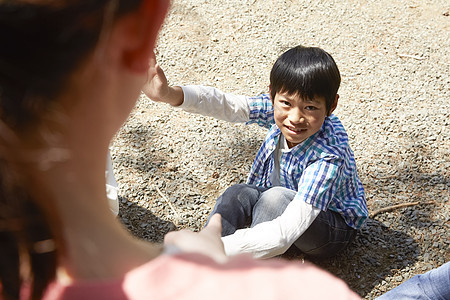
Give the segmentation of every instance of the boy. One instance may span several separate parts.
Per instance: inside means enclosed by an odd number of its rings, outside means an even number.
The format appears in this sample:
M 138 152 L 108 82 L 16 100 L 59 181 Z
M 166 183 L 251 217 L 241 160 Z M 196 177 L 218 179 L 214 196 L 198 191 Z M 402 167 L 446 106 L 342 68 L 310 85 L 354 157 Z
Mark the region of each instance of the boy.
M 227 255 L 250 252 L 254 257 L 267 258 L 284 253 L 292 244 L 309 256 L 330 257 L 347 246 L 368 216 L 363 186 L 358 177 L 353 154 L 348 144 L 348 137 L 338 118 L 332 114 L 336 107 L 339 97 L 337 93 L 340 83 L 340 74 L 333 58 L 320 48 L 297 46 L 282 54 L 275 63 L 270 74 L 270 93 L 252 97 L 238 96 L 224 93 L 214 88 L 201 86 L 169 87 L 163 71 L 157 66 L 155 76 L 149 78 L 143 90 L 152 100 L 168 103 L 188 111 L 234 122 L 256 123 L 270 129 L 256 157 L 250 172 L 247 183 L 231 186 L 218 198 L 211 214 L 219 213 L 222 217 L 222 238 Z

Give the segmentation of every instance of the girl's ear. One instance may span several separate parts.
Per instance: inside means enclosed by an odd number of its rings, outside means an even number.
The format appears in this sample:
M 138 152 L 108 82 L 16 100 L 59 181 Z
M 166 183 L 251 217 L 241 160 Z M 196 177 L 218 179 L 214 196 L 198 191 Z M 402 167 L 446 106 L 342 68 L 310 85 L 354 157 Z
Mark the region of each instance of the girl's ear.
M 332 105 L 328 114 L 328 116 L 330 116 L 336 108 L 338 103 L 339 95 L 340 94 L 336 94 L 336 97 Z
M 147 72 L 149 65 L 149 58 L 153 55 L 153 51 L 156 41 L 158 33 L 168 9 L 169 1 L 165 0 L 142 0 L 142 3 L 138 9 L 123 18 L 123 30 L 120 31 L 124 35 L 121 40 L 124 40 L 122 56 L 122 60 L 126 68 L 133 72 L 138 73 Z

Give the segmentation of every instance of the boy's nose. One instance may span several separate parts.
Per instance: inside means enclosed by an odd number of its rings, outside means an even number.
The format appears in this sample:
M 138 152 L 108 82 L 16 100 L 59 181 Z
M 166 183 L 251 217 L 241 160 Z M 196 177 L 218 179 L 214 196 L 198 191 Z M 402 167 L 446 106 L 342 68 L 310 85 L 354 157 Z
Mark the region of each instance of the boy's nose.
M 300 124 L 306 121 L 300 109 L 293 109 L 291 112 L 290 117 L 290 121 L 294 124 Z

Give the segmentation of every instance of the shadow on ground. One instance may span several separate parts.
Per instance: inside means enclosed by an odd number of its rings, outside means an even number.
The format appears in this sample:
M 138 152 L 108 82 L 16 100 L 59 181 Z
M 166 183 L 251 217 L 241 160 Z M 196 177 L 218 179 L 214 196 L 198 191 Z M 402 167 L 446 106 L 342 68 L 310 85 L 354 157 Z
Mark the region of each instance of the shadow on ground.
M 370 292 L 388 276 L 392 276 L 396 274 L 405 267 L 414 265 L 419 254 L 419 250 L 417 242 L 411 237 L 403 232 L 391 229 L 377 220 L 369 219 L 365 226 L 360 230 L 354 240 L 349 247 L 335 257 L 324 259 L 316 259 L 304 256 L 294 249 L 290 249 L 283 257 L 289 260 L 296 260 L 303 259 L 308 260 L 327 270 L 345 281 L 350 287 L 362 297 L 364 297 Z M 403 282 L 403 277 L 397 279 Z
M 147 209 L 143 208 L 123 197 L 119 197 L 120 209 L 119 218 L 126 228 L 135 236 L 152 242 L 161 243 L 165 234 L 176 229 L 176 226 L 171 222 L 163 220 L 152 213 Z

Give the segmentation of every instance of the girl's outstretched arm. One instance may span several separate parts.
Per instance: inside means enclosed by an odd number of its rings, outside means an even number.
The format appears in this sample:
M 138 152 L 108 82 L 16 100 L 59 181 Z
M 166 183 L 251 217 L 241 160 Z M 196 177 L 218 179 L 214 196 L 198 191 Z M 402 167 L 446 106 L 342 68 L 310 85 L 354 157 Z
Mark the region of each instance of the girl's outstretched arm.
M 175 248 L 176 251 L 202 254 L 210 257 L 218 262 L 223 262 L 227 261 L 227 257 L 225 253 L 223 242 L 221 240 L 221 230 L 222 232 L 221 217 L 219 214 L 215 214 L 210 220 L 207 226 L 199 232 L 195 232 L 185 229 L 178 231 L 172 231 L 165 235 L 164 242 L 165 246 Z

